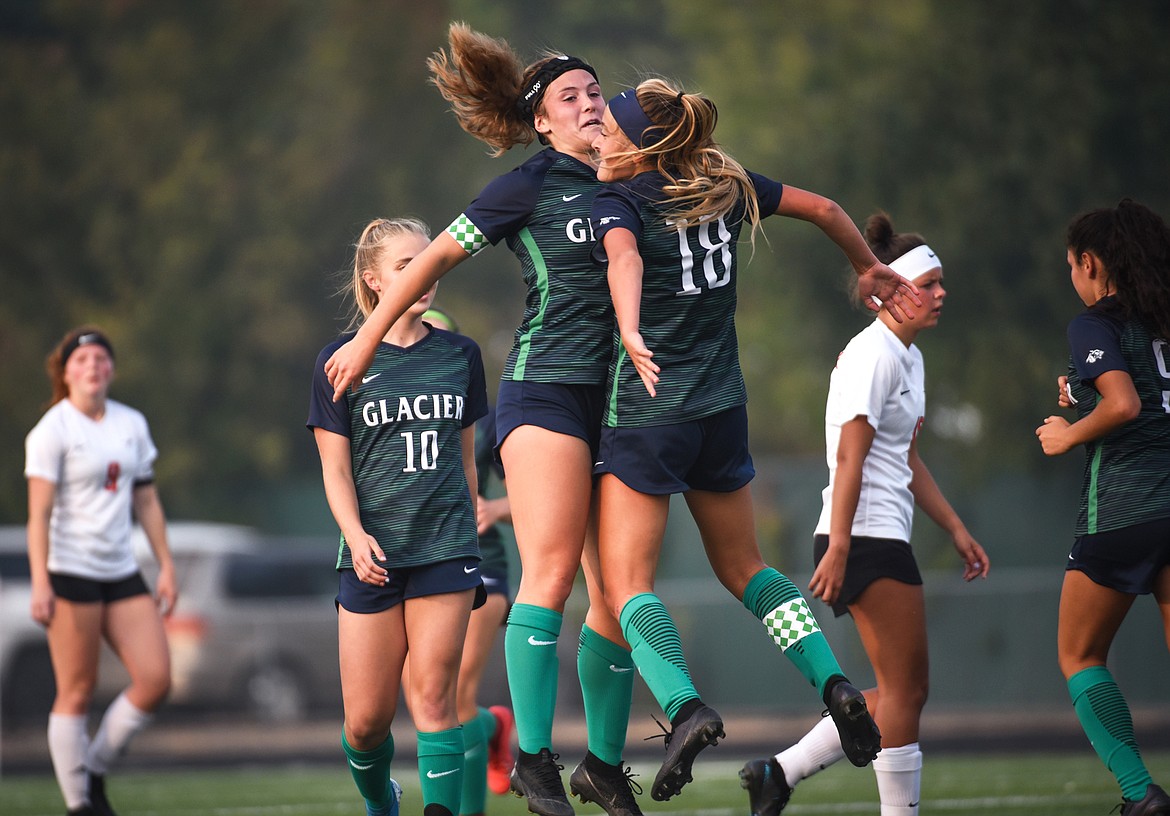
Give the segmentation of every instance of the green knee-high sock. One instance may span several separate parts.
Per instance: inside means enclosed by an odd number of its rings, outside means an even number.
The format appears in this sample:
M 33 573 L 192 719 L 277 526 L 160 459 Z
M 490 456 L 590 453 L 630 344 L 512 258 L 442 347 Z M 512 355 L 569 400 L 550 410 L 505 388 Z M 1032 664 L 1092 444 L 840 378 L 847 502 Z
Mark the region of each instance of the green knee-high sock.
M 762 622 L 775 643 L 823 698 L 827 682 L 834 676 L 845 676 L 807 603 L 795 585 L 785 576 L 773 568 L 767 567 L 752 577 L 745 589 L 743 597 L 743 605 Z
M 487 742 L 491 734 L 485 731 L 484 717 L 485 713 L 492 723 L 490 727 L 494 732 L 494 718 L 487 709 L 479 708 L 476 717 L 462 724 L 464 743 L 464 768 L 460 812 L 466 814 L 476 814 L 485 812 L 486 796 L 486 780 L 488 757 Z
M 390 765 L 394 754 L 394 743 L 392 735 L 388 735 L 385 741 L 376 748 L 366 751 L 355 749 L 348 743 L 343 730 L 342 737 L 342 747 L 347 759 L 347 764 L 360 794 L 375 807 L 382 807 L 389 804 L 392 795 L 389 780 Z
M 609 765 L 619 765 L 622 759 L 631 706 L 634 677 L 634 662 L 630 651 L 607 639 L 583 625 L 580 636 L 577 660 L 578 675 L 582 689 L 589 751 Z
M 1067 683 L 1077 717 L 1097 754 L 1119 783 L 1124 797 L 1131 800 L 1141 800 L 1145 795 L 1147 785 L 1152 784 L 1152 778 L 1141 758 L 1134 731 L 1131 712 L 1120 690 L 1106 666 L 1093 666 L 1074 674 Z
M 645 682 L 668 717 L 672 720 L 684 703 L 699 697 L 692 680 L 684 657 L 680 638 L 675 624 L 661 601 L 653 593 L 641 593 L 628 600 L 620 612 L 620 623 L 627 642 L 631 645 L 633 660 Z
M 458 727 L 437 732 L 417 732 L 418 743 L 417 752 L 422 796 L 424 807 L 434 804 L 441 805 L 453 814 L 459 813 L 463 784 L 465 744 L 462 729 Z
M 517 603 L 512 606 L 505 633 L 505 658 L 519 748 L 527 753 L 536 754 L 543 748 L 552 748 L 552 725 L 555 711 L 558 675 L 557 642 L 562 624 L 562 615 L 556 611 L 533 605 Z

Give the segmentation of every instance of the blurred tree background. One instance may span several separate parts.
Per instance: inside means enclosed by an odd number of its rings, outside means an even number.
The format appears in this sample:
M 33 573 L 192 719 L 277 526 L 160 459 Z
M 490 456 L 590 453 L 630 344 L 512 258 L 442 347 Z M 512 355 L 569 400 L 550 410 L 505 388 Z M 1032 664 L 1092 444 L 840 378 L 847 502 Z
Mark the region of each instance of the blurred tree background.
M 496 159 L 460 130 L 427 80 L 424 63 L 456 18 L 507 40 L 527 59 L 548 47 L 582 55 L 598 67 L 607 96 L 649 74 L 666 74 L 719 103 L 721 142 L 751 169 L 837 199 L 858 222 L 884 208 L 901 230 L 922 232 L 944 260 L 949 298 L 941 327 L 922 338 L 930 397 L 923 454 L 978 536 L 1016 535 L 1025 546 L 994 549 L 1009 560 L 1028 564 L 1031 531 L 1043 532 L 1059 552 L 1070 539 L 1080 456 L 1045 461 L 1032 431 L 1055 406 L 1055 378 L 1065 367 L 1064 324 L 1081 307 L 1068 281 L 1062 232 L 1074 213 L 1131 196 L 1170 216 L 1170 5 L 1160 0 L 967 1 L 616 0 L 606 3 L 367 0 L 108 0 L 9 0 L 0 6 L 0 441 L 0 522 L 24 523 L 23 441 L 48 399 L 43 358 L 68 327 L 94 321 L 107 329 L 119 354 L 114 396 L 146 412 L 161 454 L 156 471 L 170 516 L 244 522 L 275 530 L 329 530 L 314 447 L 303 426 L 314 356 L 342 327 L 340 298 L 352 243 L 370 217 L 411 213 L 441 230 L 491 178 L 523 160 L 533 148 Z M 828 373 L 839 349 L 869 318 L 849 305 L 843 258 L 814 227 L 773 218 L 741 278 L 740 336 L 749 392 L 761 533 L 768 556 L 804 561 L 824 469 L 822 415 Z M 497 375 L 521 310 L 522 290 L 514 258 L 496 247 L 446 278 L 438 296 L 484 348 L 490 379 Z

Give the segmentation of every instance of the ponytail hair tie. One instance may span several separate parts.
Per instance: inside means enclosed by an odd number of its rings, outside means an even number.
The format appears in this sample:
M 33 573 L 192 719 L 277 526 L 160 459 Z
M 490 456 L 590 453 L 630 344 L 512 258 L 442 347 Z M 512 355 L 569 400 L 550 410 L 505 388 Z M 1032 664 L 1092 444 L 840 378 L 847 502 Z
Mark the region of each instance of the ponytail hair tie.
M 681 105 L 683 102 L 684 92 L 680 91 L 677 95 L 676 98 L 676 102 Z

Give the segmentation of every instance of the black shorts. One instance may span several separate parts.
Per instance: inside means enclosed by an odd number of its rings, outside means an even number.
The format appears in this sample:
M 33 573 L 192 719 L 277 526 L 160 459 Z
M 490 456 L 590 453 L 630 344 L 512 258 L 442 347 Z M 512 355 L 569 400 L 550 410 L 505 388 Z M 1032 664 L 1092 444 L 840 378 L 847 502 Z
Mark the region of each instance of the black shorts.
M 486 595 L 478 566 L 478 558 L 467 557 L 411 567 L 388 568 L 388 582 L 380 586 L 362 582 L 352 568 L 339 570 L 339 591 L 335 603 L 353 613 L 370 614 L 384 611 L 413 598 L 476 589 L 473 609 L 483 605 Z
M 107 604 L 141 595 L 149 595 L 150 591 L 139 571 L 128 577 L 112 581 L 102 581 L 76 576 L 50 572 L 50 584 L 55 595 L 59 598 L 75 603 L 98 603 Z
M 1116 530 L 1077 537 L 1068 558 L 1066 569 L 1081 571 L 1097 584 L 1128 594 L 1140 595 L 1152 593 L 1159 572 L 1170 565 L 1170 517 L 1134 525 Z
M 496 402 L 496 456 L 508 435 L 515 429 L 524 425 L 531 425 L 584 440 L 589 446 L 591 456 L 596 457 L 604 405 L 604 386 L 598 385 L 530 382 L 509 380 L 501 380 Z
M 702 419 L 669 425 L 626 428 L 601 428 L 601 446 L 593 474 L 611 473 L 632 489 L 647 495 L 668 495 L 695 490 L 730 493 L 748 484 L 756 474 L 749 450 L 746 406 L 739 406 Z
M 893 539 L 853 536 L 851 541 L 842 588 L 835 603 L 831 604 L 835 616 L 840 617 L 848 612 L 848 608 L 870 584 L 881 578 L 889 578 L 908 585 L 922 585 L 923 581 L 911 547 L 907 542 Z M 814 535 L 814 562 L 819 565 L 827 550 L 830 537 L 826 535 Z

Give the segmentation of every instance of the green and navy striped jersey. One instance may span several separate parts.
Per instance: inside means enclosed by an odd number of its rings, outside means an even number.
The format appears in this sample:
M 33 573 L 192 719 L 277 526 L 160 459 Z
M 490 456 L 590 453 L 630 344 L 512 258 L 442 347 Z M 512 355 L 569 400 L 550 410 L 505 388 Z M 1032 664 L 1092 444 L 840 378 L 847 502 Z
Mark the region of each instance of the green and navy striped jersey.
M 353 477 L 363 529 L 379 543 L 390 567 L 407 567 L 478 555 L 476 521 L 463 465 L 462 432 L 487 412 L 485 379 L 479 347 L 467 337 L 432 328 L 425 338 L 406 348 L 381 343 L 364 378 L 335 403 L 324 369 L 325 362 L 352 333 L 328 345 L 319 355 L 314 376 L 307 426 L 317 427 L 349 438 Z M 342 536 L 337 563 L 338 569 L 352 568 L 350 551 Z
M 741 200 L 727 215 L 683 229 L 669 226 L 669 205 L 662 189 L 667 180 L 657 172 L 645 172 L 628 180 L 607 185 L 595 198 L 591 217 L 597 242 L 594 252 L 599 262 L 605 263 L 603 237 L 610 229 L 625 228 L 635 235 L 643 264 L 643 271 L 639 329 L 660 370 L 656 397 L 649 396 L 622 346 L 616 323 L 611 342 L 613 350 L 608 375 L 604 424 L 609 427 L 635 427 L 671 424 L 700 419 L 746 403 L 747 395 L 740 365 L 734 319 L 736 308 L 737 243 L 744 223 L 745 206 Z M 782 195 L 782 184 L 751 173 L 762 216 L 774 213 Z
M 542 151 L 511 171 L 493 180 L 446 231 L 472 255 L 503 239 L 519 260 L 527 289 L 524 313 L 502 373 L 502 379 L 601 385 L 605 380 L 613 318 L 607 283 L 589 258 L 593 242 L 589 220 L 590 208 L 600 184 L 593 169 L 574 158 L 549 148 Z
M 1086 444 L 1086 459 L 1075 535 L 1110 531 L 1170 516 L 1170 343 L 1153 337 L 1144 324 L 1134 319 L 1124 319 L 1115 298 L 1109 296 L 1071 320 L 1067 335 L 1071 352 L 1067 377 L 1078 415 L 1081 419 L 1094 409 L 1100 397 L 1091 383 L 1104 372 L 1118 370 L 1129 373 L 1142 403 L 1139 416 L 1101 438 Z

